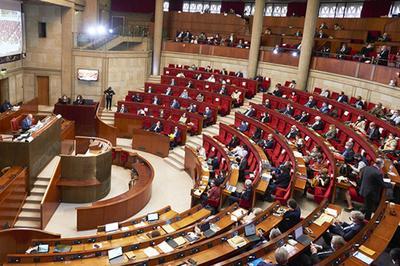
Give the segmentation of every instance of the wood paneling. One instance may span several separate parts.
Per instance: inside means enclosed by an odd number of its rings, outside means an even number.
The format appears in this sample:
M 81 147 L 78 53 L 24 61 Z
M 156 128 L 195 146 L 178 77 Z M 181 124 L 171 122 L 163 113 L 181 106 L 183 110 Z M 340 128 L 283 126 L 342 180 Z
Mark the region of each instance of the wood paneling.
M 47 225 L 60 203 L 61 199 L 61 192 L 57 184 L 61 176 L 61 161 L 59 161 L 53 175 L 50 180 L 50 181 L 40 205 L 41 213 L 41 228 L 44 229 Z

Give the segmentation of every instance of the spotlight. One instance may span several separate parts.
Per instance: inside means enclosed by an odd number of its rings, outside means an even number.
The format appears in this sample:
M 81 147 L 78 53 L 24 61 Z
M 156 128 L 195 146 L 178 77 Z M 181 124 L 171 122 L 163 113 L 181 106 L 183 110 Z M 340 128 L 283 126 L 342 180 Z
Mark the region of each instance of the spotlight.
M 89 35 L 95 35 L 96 33 L 96 29 L 93 27 L 89 27 L 88 30 L 87 29 Z
M 101 25 L 97 27 L 97 33 L 101 35 L 105 34 L 106 32 L 106 30 L 104 26 Z
M 297 51 L 293 51 L 292 54 L 293 57 L 297 57 L 298 56 L 298 52 Z
M 278 49 L 273 49 L 273 54 L 278 54 Z
M 112 34 L 113 33 L 113 29 L 109 29 L 109 33 Z

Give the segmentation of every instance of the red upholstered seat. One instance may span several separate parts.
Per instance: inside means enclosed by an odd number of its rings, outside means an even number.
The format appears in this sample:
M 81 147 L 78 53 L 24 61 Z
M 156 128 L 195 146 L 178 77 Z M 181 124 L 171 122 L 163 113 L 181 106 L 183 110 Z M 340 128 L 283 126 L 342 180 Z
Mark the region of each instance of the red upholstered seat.
M 352 200 L 357 202 L 362 203 L 364 202 L 364 198 L 357 193 L 356 188 L 355 189 L 352 185 L 350 188 L 349 186 L 349 190 L 350 196 Z
M 27 116 L 23 114 L 21 115 L 19 115 L 19 116 L 12 119 L 11 120 L 10 122 L 12 131 L 18 131 L 22 128 L 21 127 L 22 120 Z

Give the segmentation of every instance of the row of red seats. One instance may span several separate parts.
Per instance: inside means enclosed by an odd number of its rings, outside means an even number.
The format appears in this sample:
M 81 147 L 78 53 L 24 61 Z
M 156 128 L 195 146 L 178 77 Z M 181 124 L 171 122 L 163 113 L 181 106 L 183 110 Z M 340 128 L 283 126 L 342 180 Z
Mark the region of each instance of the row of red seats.
M 178 86 L 186 87 L 189 82 L 190 80 L 194 86 L 195 89 L 213 92 L 218 92 L 222 86 L 222 84 L 218 83 L 209 82 L 201 80 L 197 80 L 189 78 L 180 78 L 172 76 L 162 75 L 161 78 L 161 83 L 164 84 L 169 85 L 171 84 L 171 80 L 174 79 L 176 83 L 177 87 Z M 239 105 L 243 105 L 244 99 L 247 89 L 239 87 L 226 84 L 225 86 L 228 95 L 232 95 L 232 93 L 236 91 L 236 90 L 240 92 L 241 94 L 239 98 L 240 100 Z
M 186 125 L 172 121 L 172 120 L 163 119 L 155 117 L 145 116 L 140 116 L 135 114 L 129 113 L 120 113 L 116 112 L 115 115 L 115 119 L 121 118 L 124 119 L 130 119 L 141 120 L 143 121 L 142 128 L 144 129 L 148 129 L 154 124 L 158 122 L 156 121 L 160 121 L 163 127 L 163 131 L 159 133 L 161 134 L 168 135 L 174 132 L 174 128 L 177 127 L 181 133 L 180 137 L 176 141 L 178 145 L 184 145 L 186 141 L 187 132 L 187 128 Z
M 162 109 L 157 105 L 127 101 L 118 101 L 118 111 L 123 103 L 126 109 L 127 108 L 129 113 L 137 114 L 138 110 L 146 108 L 148 109 L 146 116 L 151 116 L 161 118 L 160 115 L 161 110 L 163 110 L 163 119 L 170 119 L 175 122 L 178 123 L 183 113 L 186 113 L 187 119 L 186 125 L 188 126 L 188 130 L 191 134 L 196 135 L 201 134 L 202 130 L 203 120 L 203 116 L 199 114 L 195 113 L 186 112 L 185 110 L 181 110 L 165 107 Z
M 261 165 L 261 159 L 260 155 L 246 136 L 232 127 L 220 122 L 219 135 L 214 137 L 226 146 L 235 135 L 239 141 L 239 145 L 244 144 L 248 149 L 248 159 L 247 157 L 248 168 L 245 170 L 254 174 L 254 177 L 252 181 L 253 187 L 253 195 L 251 201 L 244 201 L 240 204 L 243 208 L 250 209 L 254 206 L 255 202 L 255 189 L 261 177 L 261 171 L 260 173 Z M 248 177 L 246 175 L 246 180 Z
M 235 126 L 238 127 L 242 121 L 249 123 L 249 128 L 244 134 L 248 136 L 249 138 L 253 136 L 257 128 L 263 129 L 263 133 L 260 139 L 267 139 L 268 134 L 273 134 L 273 138 L 275 142 L 274 148 L 270 149 L 264 150 L 270 162 L 274 167 L 279 167 L 283 162 L 290 161 L 293 167 L 291 170 L 291 175 L 292 177 L 290 185 L 285 189 L 277 187 L 275 194 L 275 200 L 279 201 L 283 205 L 285 205 L 288 199 L 291 198 L 293 190 L 293 184 L 296 177 L 297 179 L 297 162 L 294 156 L 293 151 L 288 144 L 284 138 L 280 135 L 276 134 L 274 130 L 266 125 L 254 119 L 237 112 L 235 115 Z
M 171 87 L 172 96 L 179 97 L 185 89 L 188 91 L 188 94 L 191 99 L 196 99 L 196 96 L 200 93 L 202 93 L 204 97 L 204 102 L 213 104 L 219 107 L 219 114 L 223 116 L 230 114 L 232 104 L 232 100 L 230 96 L 222 95 L 212 92 L 194 89 L 188 89 L 184 87 L 178 86 L 171 86 L 164 84 L 149 83 L 145 82 L 145 91 L 148 92 L 151 86 L 151 93 L 161 94 L 165 94 L 168 87 Z
M 322 121 L 324 122 L 324 129 L 319 131 L 318 133 L 321 134 L 325 133 L 328 129 L 330 124 L 334 124 L 338 131 L 337 136 L 338 141 L 332 140 L 329 141 L 337 150 L 342 151 L 344 148 L 346 142 L 351 138 L 354 144 L 353 149 L 355 153 L 360 153 L 363 149 L 366 153 L 367 161 L 372 161 L 376 157 L 376 153 L 374 148 L 367 142 L 365 138 L 361 136 L 356 133 L 350 128 L 339 121 L 314 109 L 306 107 L 303 105 L 289 101 L 289 100 L 281 98 L 267 94 L 263 94 L 263 104 L 267 98 L 271 105 L 271 109 L 284 109 L 289 103 L 292 105 L 294 112 L 293 117 L 302 113 L 302 111 L 309 113 L 309 123 L 312 124 L 316 116 L 320 116 Z
M 336 101 L 336 99 L 331 99 L 327 98 L 304 91 L 293 89 L 283 86 L 281 86 L 281 90 L 287 99 L 294 92 L 298 97 L 297 103 L 304 105 L 308 100 L 309 96 L 313 96 L 318 108 L 325 102 L 327 103 L 331 110 L 336 109 L 337 111 L 337 119 L 342 122 L 350 121 L 353 122 L 357 120 L 358 116 L 364 116 L 367 121 L 367 127 L 370 122 L 374 122 L 381 131 L 381 136 L 384 137 L 390 132 L 398 136 L 400 135 L 400 129 L 370 114 L 366 111 L 358 109 L 353 107 L 348 104 L 341 103 Z
M 148 103 L 151 104 L 155 95 L 156 96 L 160 99 L 161 103 L 161 106 L 166 106 L 170 107 L 171 103 L 174 99 L 178 101 L 181 107 L 182 108 L 186 108 L 191 104 L 196 104 L 197 108 L 197 113 L 202 114 L 203 114 L 206 107 L 209 107 L 212 112 L 212 118 L 210 122 L 210 124 L 212 124 L 216 123 L 218 111 L 218 107 L 210 103 L 198 102 L 194 100 L 189 99 L 185 99 L 177 97 L 162 95 L 155 94 L 151 93 L 145 93 L 141 92 L 129 91 L 128 94 L 125 99 L 127 101 L 132 101 L 132 96 L 137 94 L 140 95 L 143 100 L 144 103 Z
M 259 119 L 261 118 L 262 114 L 267 113 L 270 115 L 270 127 L 274 128 L 281 134 L 286 136 L 289 132 L 291 127 L 294 125 L 298 128 L 299 134 L 305 141 L 305 150 L 310 151 L 313 147 L 318 146 L 320 147 L 323 157 L 323 162 L 327 164 L 328 173 L 331 178 L 328 188 L 316 188 L 314 192 L 314 201 L 319 202 L 326 198 L 330 199 L 333 188 L 336 175 L 336 160 L 326 144 L 325 144 L 323 139 L 314 134 L 315 133 L 302 124 L 278 112 L 260 105 L 255 104 L 251 103 L 256 111 L 256 118 Z
M 216 81 L 222 79 L 226 81 L 229 80 L 231 84 L 236 86 L 239 87 L 246 88 L 247 90 L 246 97 L 250 98 L 254 96 L 257 92 L 258 88 L 258 82 L 255 80 L 237 77 L 228 76 L 219 74 L 215 74 L 207 72 L 198 71 L 181 69 L 171 68 L 164 68 L 164 74 L 166 75 L 175 76 L 179 73 L 184 73 L 185 77 L 195 79 L 195 75 L 197 74 L 201 74 L 202 75 L 202 79 L 204 80 L 208 78 L 213 74 L 216 80 Z

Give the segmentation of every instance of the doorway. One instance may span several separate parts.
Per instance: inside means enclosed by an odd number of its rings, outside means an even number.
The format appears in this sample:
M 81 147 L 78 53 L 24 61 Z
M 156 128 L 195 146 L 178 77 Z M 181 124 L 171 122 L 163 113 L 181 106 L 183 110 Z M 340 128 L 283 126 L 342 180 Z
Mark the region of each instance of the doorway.
M 36 77 L 37 81 L 37 89 L 38 101 L 39 105 L 49 105 L 49 77 L 47 76 L 38 76 Z
M 0 104 L 1 104 L 6 100 L 10 100 L 9 97 L 9 82 L 8 78 L 5 78 L 0 80 Z

